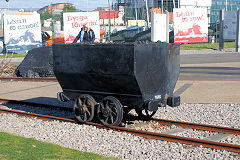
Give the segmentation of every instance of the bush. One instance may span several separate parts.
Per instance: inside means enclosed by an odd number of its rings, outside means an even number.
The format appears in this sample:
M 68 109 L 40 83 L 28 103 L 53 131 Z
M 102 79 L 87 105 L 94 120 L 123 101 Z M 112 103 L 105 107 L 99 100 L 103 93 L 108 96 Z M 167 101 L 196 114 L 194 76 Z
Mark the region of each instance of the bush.
M 15 67 L 12 63 L 11 65 L 11 59 L 6 57 L 2 59 L 0 59 L 0 76 L 3 77 L 11 77 L 15 75 L 16 65 Z

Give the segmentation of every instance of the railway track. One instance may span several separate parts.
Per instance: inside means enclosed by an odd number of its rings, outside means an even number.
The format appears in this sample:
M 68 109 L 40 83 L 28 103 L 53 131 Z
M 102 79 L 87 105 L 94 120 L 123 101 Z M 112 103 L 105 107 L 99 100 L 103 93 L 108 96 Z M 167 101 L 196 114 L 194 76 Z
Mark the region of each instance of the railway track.
M 190 138 L 158 133 L 154 132 L 150 132 L 138 130 L 122 127 L 115 126 L 109 127 L 96 123 L 91 122 L 87 122 L 86 124 L 95 126 L 101 128 L 110 129 L 121 132 L 125 132 L 138 136 L 149 139 L 153 139 L 173 142 L 186 144 L 194 146 L 200 146 L 200 145 L 204 147 L 216 149 L 225 150 L 233 152 L 240 153 L 240 145 L 228 144 L 205 140 Z M 201 130 L 205 130 L 215 132 L 219 132 L 223 133 L 240 135 L 240 129 L 234 128 L 223 127 L 208 125 L 191 123 L 187 122 L 182 122 L 169 120 L 159 119 L 151 119 L 161 124 L 170 125 L 174 125 L 179 126 L 185 128 L 189 128 Z M 47 120 L 56 120 L 73 123 L 77 123 L 74 119 L 70 119 L 58 117 L 42 115 L 41 114 L 29 113 L 20 111 L 4 109 L 0 109 L 0 113 L 14 113 L 23 116 L 32 117 L 36 117 L 40 119 Z M 21 101 L 2 99 L 0 99 L 0 102 L 16 104 L 28 105 L 40 107 L 45 107 L 55 109 L 53 108 L 58 108 L 63 110 L 70 111 L 73 109 L 69 108 L 65 108 L 56 106 L 33 103 Z
M 174 125 L 179 127 L 195 129 L 199 130 L 203 130 L 207 131 L 223 133 L 228 134 L 233 134 L 240 135 L 240 129 L 234 128 L 224 127 L 211 125 L 201 124 L 187 122 L 175 121 L 171 120 L 159 119 L 153 118 L 152 120 L 161 124 L 168 125 Z

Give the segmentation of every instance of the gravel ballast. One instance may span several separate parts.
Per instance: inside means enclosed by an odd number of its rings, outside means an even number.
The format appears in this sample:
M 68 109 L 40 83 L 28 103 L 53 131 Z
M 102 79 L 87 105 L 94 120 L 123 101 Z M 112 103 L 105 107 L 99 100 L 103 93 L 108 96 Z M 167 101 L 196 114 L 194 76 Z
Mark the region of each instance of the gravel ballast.
M 7 132 L 26 137 L 32 137 L 42 141 L 52 142 L 59 145 L 84 151 L 93 152 L 106 156 L 117 157 L 125 159 L 240 159 L 240 154 L 231 152 L 200 147 L 194 147 L 187 145 L 155 140 L 150 140 L 124 133 L 115 132 L 110 130 L 99 129 L 93 126 L 81 125 L 63 122 L 53 121 L 44 121 L 37 119 L 22 117 L 17 116 L 13 114 L 0 114 L 0 131 Z M 240 111 L 240 106 L 232 104 L 183 104 L 179 107 L 174 108 L 168 107 L 164 108 L 160 108 L 155 117 L 159 118 L 207 124 L 230 127 L 240 128 L 240 119 L 239 115 Z M 239 136 L 231 136 L 221 142 L 239 144 L 240 140 Z M 204 132 L 204 136 L 208 135 L 208 132 Z

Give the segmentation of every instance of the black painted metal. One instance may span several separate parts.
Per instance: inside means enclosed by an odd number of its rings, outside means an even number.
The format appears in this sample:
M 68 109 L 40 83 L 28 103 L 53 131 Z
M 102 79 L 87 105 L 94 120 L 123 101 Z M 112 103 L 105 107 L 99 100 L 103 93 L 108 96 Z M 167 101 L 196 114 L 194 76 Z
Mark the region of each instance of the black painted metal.
M 179 55 L 179 45 L 171 45 L 167 43 L 139 43 L 105 44 L 57 44 L 53 45 L 53 62 L 54 72 L 63 90 L 63 93 L 72 100 L 81 94 L 91 94 L 98 102 L 106 96 L 114 96 L 120 100 L 123 105 L 127 105 L 133 107 L 139 107 L 148 102 L 154 100 L 159 102 L 165 98 L 166 94 L 172 95 L 179 75 L 180 66 Z

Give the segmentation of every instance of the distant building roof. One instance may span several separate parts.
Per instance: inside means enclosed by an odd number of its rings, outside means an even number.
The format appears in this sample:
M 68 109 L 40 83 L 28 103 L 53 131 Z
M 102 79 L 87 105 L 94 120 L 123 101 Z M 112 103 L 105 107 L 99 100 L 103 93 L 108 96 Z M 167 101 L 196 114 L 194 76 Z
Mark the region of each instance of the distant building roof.
M 52 5 L 53 6 L 60 5 L 58 4 L 70 5 L 74 5 L 70 3 L 56 3 L 54 4 L 48 5 L 39 9 L 38 11 L 41 11 L 46 9 L 50 6 Z
M 99 18 L 102 19 L 109 19 L 109 11 L 99 11 Z M 110 11 L 110 19 L 119 18 L 119 11 Z

